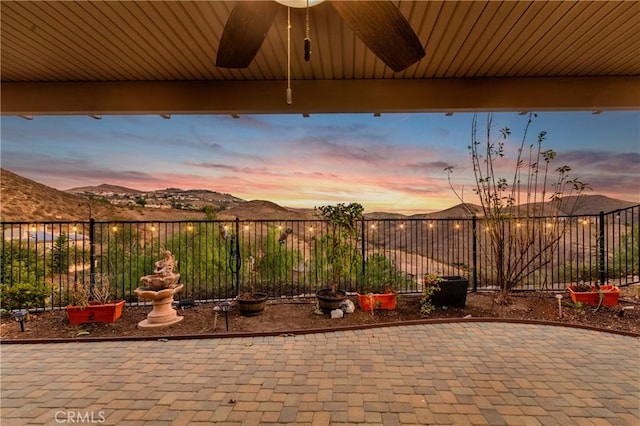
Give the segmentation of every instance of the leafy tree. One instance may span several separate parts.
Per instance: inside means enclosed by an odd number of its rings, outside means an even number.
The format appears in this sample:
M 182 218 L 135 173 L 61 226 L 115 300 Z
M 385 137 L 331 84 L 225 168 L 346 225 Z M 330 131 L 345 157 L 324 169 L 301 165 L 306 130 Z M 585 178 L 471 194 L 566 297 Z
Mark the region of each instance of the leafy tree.
M 70 246 L 67 234 L 63 232 L 55 241 L 51 250 L 50 265 L 52 273 L 63 274 L 68 272 L 70 263 Z
M 282 233 L 277 229 L 272 229 L 267 232 L 266 238 L 262 238 L 259 256 L 255 263 L 255 269 L 258 281 L 262 282 L 281 283 L 286 282 L 288 277 L 292 276 L 294 268 L 303 260 L 302 254 L 297 250 L 288 247 L 284 240 L 281 241 L 279 237 Z
M 130 300 L 134 299 L 133 292 L 139 285 L 139 281 L 142 276 L 146 275 L 145 271 L 153 270 L 153 261 L 140 255 L 145 252 L 144 247 L 145 243 L 143 235 L 139 232 L 139 228 L 132 224 L 128 223 L 106 228 L 102 228 L 99 237 L 103 241 L 99 244 L 103 248 L 102 255 L 98 257 L 97 270 L 109 275 L 111 279 L 112 294 L 114 299 L 123 299 Z
M 220 233 L 218 224 L 212 222 L 190 225 L 176 233 L 166 241 L 166 249 L 173 253 L 178 263 L 177 268 L 181 275 L 181 282 L 187 283 L 190 288 L 186 290 L 194 293 L 189 295 L 195 297 L 197 293 L 202 297 L 209 297 L 213 298 L 226 297 L 233 293 L 233 268 L 241 266 L 234 265 L 231 258 L 231 246 L 236 243 L 229 238 L 225 239 Z M 239 247 L 243 255 L 243 246 Z M 215 284 L 216 288 L 212 288 Z
M 612 266 L 617 276 L 638 275 L 640 267 L 640 228 L 638 225 L 634 225 L 623 235 L 621 235 L 620 242 L 614 249 L 613 258 L 611 261 Z
M 202 208 L 202 210 L 205 214 L 206 221 L 207 220 L 215 220 L 217 215 L 212 206 L 208 205 Z
M 354 239 L 357 239 L 357 221 L 363 219 L 363 206 L 358 203 L 351 203 L 349 204 L 339 203 L 335 206 L 329 205 L 317 207 L 315 210 L 317 215 L 323 219 L 327 226 L 326 234 L 321 238 L 320 245 L 324 250 L 324 255 L 331 273 L 331 288 L 333 293 L 336 293 L 338 285 L 352 272 L 354 264 L 358 258 L 358 253 L 352 243 Z

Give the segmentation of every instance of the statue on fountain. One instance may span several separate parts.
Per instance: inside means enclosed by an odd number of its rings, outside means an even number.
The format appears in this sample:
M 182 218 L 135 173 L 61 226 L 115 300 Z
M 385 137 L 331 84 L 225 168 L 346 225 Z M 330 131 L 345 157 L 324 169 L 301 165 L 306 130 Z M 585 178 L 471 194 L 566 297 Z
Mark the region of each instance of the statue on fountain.
M 183 285 L 177 283 L 181 275 L 173 272 L 176 262 L 172 253 L 167 250 L 164 254 L 164 258 L 155 262 L 154 274 L 150 275 L 142 276 L 141 281 L 145 286 L 137 288 L 134 292 L 138 297 L 153 301 L 153 309 L 148 315 L 146 319 L 138 323 L 138 328 L 145 329 L 159 328 L 164 327 L 180 322 L 184 317 L 177 315 L 177 311 L 172 306 L 174 298 L 174 294 L 181 290 Z
M 141 280 L 145 285 L 146 288 L 157 290 L 176 287 L 180 275 L 173 272 L 173 270 L 175 263 L 175 259 L 172 253 L 167 250 L 164 254 L 164 258 L 156 262 L 154 272 L 152 275 L 143 276 Z

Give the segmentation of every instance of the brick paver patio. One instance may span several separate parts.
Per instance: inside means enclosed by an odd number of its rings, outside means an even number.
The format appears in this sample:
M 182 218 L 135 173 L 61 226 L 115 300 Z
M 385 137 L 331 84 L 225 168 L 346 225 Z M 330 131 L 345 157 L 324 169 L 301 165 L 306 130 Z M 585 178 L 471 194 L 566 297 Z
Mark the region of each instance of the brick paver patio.
M 193 425 L 197 424 L 250 425 L 273 423 L 321 425 L 335 424 L 400 425 L 409 424 L 432 425 L 640 425 L 640 339 L 594 331 L 538 325 L 470 322 L 446 324 L 410 325 L 372 329 L 289 336 L 153 341 L 9 345 L 1 344 L 1 425 L 86 423 L 116 425 Z

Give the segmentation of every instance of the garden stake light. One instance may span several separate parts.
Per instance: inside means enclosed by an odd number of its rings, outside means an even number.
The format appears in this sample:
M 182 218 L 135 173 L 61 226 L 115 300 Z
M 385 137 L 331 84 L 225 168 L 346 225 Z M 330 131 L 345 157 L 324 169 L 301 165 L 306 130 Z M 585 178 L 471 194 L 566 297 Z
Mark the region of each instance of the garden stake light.
M 15 320 L 15 321 L 20 323 L 21 332 L 25 331 L 24 327 L 24 323 L 27 311 L 23 310 L 20 310 L 13 312 L 12 315 Z
M 231 304 L 227 301 L 223 301 L 221 304 L 222 311 L 225 313 L 226 329 L 227 333 L 229 331 L 228 318 L 228 313 L 230 305 Z
M 563 296 L 560 294 L 559 294 L 555 296 L 558 302 L 559 316 L 559 317 L 561 320 L 563 316 L 562 311 L 562 307 L 561 303 Z
M 221 309 L 219 306 L 215 306 L 213 310 L 214 310 L 214 322 L 213 326 L 214 332 L 217 328 L 217 322 L 219 313 Z

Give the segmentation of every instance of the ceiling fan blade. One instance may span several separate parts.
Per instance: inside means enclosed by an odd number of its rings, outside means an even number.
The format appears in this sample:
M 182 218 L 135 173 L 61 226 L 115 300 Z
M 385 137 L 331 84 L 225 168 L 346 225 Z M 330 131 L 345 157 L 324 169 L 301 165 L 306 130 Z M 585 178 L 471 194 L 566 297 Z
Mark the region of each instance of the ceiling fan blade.
M 247 68 L 254 58 L 261 46 L 274 20 L 280 5 L 273 1 L 238 1 L 234 7 L 225 25 L 218 49 L 216 63 L 216 67 L 233 68 Z
M 396 72 L 402 71 L 425 56 L 425 51 L 417 36 L 405 18 L 394 4 L 388 1 L 331 1 L 332 5 L 342 18 L 352 29 L 355 33 L 375 55 Z

